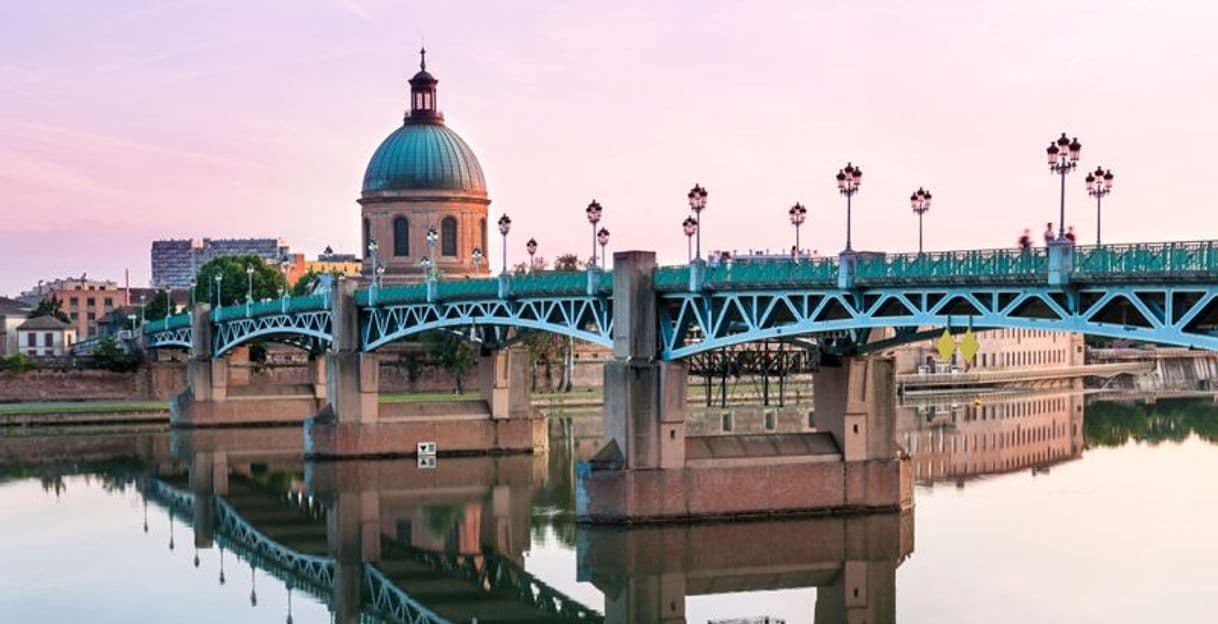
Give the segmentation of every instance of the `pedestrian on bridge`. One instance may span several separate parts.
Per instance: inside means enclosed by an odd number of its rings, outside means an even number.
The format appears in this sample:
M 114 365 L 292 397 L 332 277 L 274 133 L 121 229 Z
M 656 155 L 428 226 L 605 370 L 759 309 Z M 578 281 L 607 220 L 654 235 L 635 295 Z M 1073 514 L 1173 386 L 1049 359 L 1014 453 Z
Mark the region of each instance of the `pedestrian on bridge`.
M 1018 244 L 1021 250 L 1026 252 L 1030 250 L 1032 245 L 1030 235 L 1030 229 L 1024 228 L 1023 233 L 1018 240 Z
M 1047 246 L 1055 240 L 1055 236 L 1053 230 L 1053 222 L 1046 223 L 1046 229 L 1044 233 L 1044 239 Z

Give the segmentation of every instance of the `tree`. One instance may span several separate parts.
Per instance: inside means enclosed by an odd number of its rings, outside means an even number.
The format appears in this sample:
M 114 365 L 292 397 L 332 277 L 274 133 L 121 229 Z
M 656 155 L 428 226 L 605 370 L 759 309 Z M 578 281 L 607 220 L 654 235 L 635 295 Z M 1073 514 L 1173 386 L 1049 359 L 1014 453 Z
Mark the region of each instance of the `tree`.
M 254 254 L 216 257 L 198 269 L 195 301 L 208 302 L 214 306 L 216 301 L 216 288 L 215 275 L 221 275 L 220 294 L 221 305 L 229 305 L 245 302 L 248 287 L 247 266 L 253 266 L 253 300 L 257 300 L 279 297 L 281 288 L 286 288 L 286 279 L 279 270 Z
M 144 319 L 147 321 L 153 321 L 160 320 L 175 313 L 171 294 L 166 291 L 159 291 L 154 293 L 150 301 L 145 301 L 144 312 Z
M 101 338 L 98 344 L 93 351 L 93 358 L 96 365 L 101 368 L 116 372 L 128 372 L 136 370 L 142 361 L 139 356 L 122 348 L 112 334 Z
M 65 323 L 71 323 L 67 314 L 63 312 L 61 300 L 56 295 L 52 294 L 42 299 L 28 317 L 33 318 L 47 316 L 51 316 Z
M 577 271 L 584 268 L 584 264 L 576 254 L 567 253 L 557 257 L 554 262 L 554 270 L 559 271 Z
M 467 341 L 453 334 L 438 332 L 431 332 L 424 335 L 423 342 L 431 356 L 436 360 L 440 367 L 454 377 L 457 393 L 464 393 L 463 378 L 475 365 L 475 356 L 473 348 Z

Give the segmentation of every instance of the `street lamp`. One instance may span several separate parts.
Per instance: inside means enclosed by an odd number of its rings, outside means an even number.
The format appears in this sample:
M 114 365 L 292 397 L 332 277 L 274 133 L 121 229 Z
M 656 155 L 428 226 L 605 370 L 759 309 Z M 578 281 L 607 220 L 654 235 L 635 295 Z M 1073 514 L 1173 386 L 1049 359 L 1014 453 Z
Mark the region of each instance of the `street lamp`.
M 252 264 L 247 264 L 245 271 L 247 275 L 247 289 L 246 302 L 248 303 L 252 302 L 252 294 L 253 280 L 254 268 Z
M 918 215 L 918 252 L 920 256 L 923 252 L 923 215 L 930 209 L 932 197 L 931 193 L 920 187 L 910 196 L 911 206 L 914 213 Z
M 1072 140 L 1063 132 L 1059 138 L 1047 147 L 1047 159 L 1050 172 L 1058 174 L 1061 180 L 1059 225 L 1058 240 L 1063 240 L 1065 228 L 1064 222 L 1065 180 L 1066 174 L 1076 168 L 1081 150 L 1081 144 L 1076 137 Z
M 503 238 L 502 254 L 503 262 L 503 273 L 507 275 L 507 244 L 506 239 L 511 227 L 511 220 L 509 216 L 504 213 L 497 222 L 499 231 Z
M 223 277 L 223 274 L 218 272 L 214 277 L 214 279 L 216 286 L 216 307 L 217 311 L 221 306 L 222 298 L 221 290 Z
M 1114 176 L 1110 170 L 1105 170 L 1101 167 L 1097 167 L 1094 173 L 1089 173 L 1086 178 L 1087 190 L 1088 194 L 1096 199 L 1097 220 L 1096 243 L 1097 247 L 1101 245 L 1101 203 L 1104 196 L 1111 192 Z
M 847 201 L 847 234 L 845 252 L 852 252 L 851 228 L 852 224 L 852 197 L 858 190 L 861 184 L 861 168 L 854 166 L 849 161 L 845 168 L 840 170 L 836 175 L 837 186 L 839 193 L 845 196 Z
M 601 255 L 602 263 L 607 268 L 608 266 L 607 257 L 605 253 L 605 248 L 609 242 L 610 232 L 605 228 L 601 228 L 597 234 L 597 241 L 601 248 Z
M 434 250 L 438 241 L 439 236 L 434 226 L 429 226 L 426 235 L 426 241 L 428 248 L 429 262 L 432 272 L 428 277 L 430 278 L 434 278 L 437 267 Z
M 378 267 L 377 256 L 378 245 L 376 240 L 373 238 L 369 238 L 367 245 L 368 256 L 371 260 L 371 265 L 372 273 L 375 274 Z
M 382 287 L 383 277 L 385 270 L 385 266 L 378 266 L 375 271 L 375 283 L 378 289 Z
M 145 322 L 145 295 L 141 293 L 139 296 L 139 326 L 142 327 Z
M 535 267 L 535 262 L 534 257 L 538 247 L 538 243 L 534 238 L 530 238 L 526 244 L 526 249 L 529 259 L 528 273 L 532 273 Z
M 190 305 L 190 309 L 193 310 L 195 302 L 197 285 L 197 278 L 192 278 L 190 282 L 189 301 Z
M 698 230 L 698 222 L 691 216 L 687 216 L 682 224 L 684 234 L 687 238 L 687 251 L 688 261 L 692 261 L 694 257 L 693 252 L 693 238 Z
M 695 258 L 701 258 L 700 245 L 700 215 L 706 206 L 708 193 L 706 189 L 700 186 L 700 184 L 696 184 L 687 195 L 691 209 L 695 215 L 695 223 L 696 249 Z
M 595 199 L 586 207 L 586 216 L 588 221 L 591 225 L 592 237 L 592 257 L 588 268 L 594 268 L 596 265 L 597 225 L 601 219 L 603 208 Z
M 796 203 L 788 210 L 789 219 L 795 230 L 795 251 L 797 257 L 800 252 L 800 226 L 806 221 L 807 210 L 802 204 Z
M 475 272 L 478 272 L 481 262 L 483 258 L 483 251 L 481 247 L 475 246 L 471 252 L 471 258 L 475 268 Z

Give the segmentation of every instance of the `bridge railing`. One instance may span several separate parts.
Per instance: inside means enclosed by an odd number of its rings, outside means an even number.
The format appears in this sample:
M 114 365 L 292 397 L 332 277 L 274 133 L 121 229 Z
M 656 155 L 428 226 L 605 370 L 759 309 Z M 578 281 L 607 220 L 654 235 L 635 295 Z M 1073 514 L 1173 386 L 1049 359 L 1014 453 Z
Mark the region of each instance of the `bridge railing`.
M 537 271 L 531 274 L 508 276 L 508 292 L 510 297 L 526 297 L 583 294 L 587 291 L 588 271 Z M 476 278 L 441 279 L 436 281 L 436 298 L 441 301 L 454 301 L 495 298 L 499 297 L 500 277 Z M 380 287 L 376 289 L 375 301 L 377 305 L 389 305 L 427 302 L 427 283 L 418 283 L 407 285 Z M 356 293 L 356 304 L 367 308 L 372 300 L 372 289 L 364 289 Z M 598 277 L 597 290 L 608 290 L 612 288 L 612 272 L 602 272 Z
M 1218 245 L 1213 241 L 1189 241 L 1185 242 L 1145 243 L 1076 247 L 1074 255 L 1074 272 L 1084 274 L 1121 274 L 1130 275 L 1154 273 L 1166 273 L 1213 272 L 1218 271 Z
M 861 280 L 908 280 L 932 278 L 1009 278 L 1019 280 L 1042 278 L 1047 274 L 1048 264 L 1047 250 L 1043 248 L 1025 249 L 992 249 L 932 252 L 905 254 L 887 254 L 861 255 L 856 259 L 855 278 Z
M 161 320 L 146 322 L 142 330 L 146 334 L 167 331 L 174 329 L 184 328 L 190 326 L 190 313 L 185 313 L 165 317 Z
M 215 311 L 213 319 L 220 322 L 248 318 L 307 312 L 322 311 L 328 309 L 329 299 L 327 295 L 320 294 L 285 297 L 248 303 L 239 303 L 223 307 Z

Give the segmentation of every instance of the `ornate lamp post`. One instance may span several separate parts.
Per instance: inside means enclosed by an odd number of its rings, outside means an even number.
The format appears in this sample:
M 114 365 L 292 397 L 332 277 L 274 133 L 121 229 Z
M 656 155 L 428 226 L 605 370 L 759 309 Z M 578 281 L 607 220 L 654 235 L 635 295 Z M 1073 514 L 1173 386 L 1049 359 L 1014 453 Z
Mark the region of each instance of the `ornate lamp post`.
M 601 255 L 602 263 L 607 267 L 607 257 L 605 253 L 605 248 L 609 242 L 610 232 L 605 228 L 601 228 L 597 234 L 597 241 L 601 248 Z
M 437 270 L 434 250 L 438 241 L 438 234 L 434 226 L 429 226 L 426 236 L 426 241 L 428 248 L 429 265 L 431 270 L 427 277 L 433 279 Z
M 374 274 L 375 276 L 374 280 L 377 287 L 379 290 L 383 284 L 383 276 L 385 272 L 385 266 L 378 266 Z
M 1065 176 L 1077 166 L 1081 151 L 1081 144 L 1076 137 L 1072 140 L 1063 132 L 1059 138 L 1047 147 L 1047 159 L 1050 172 L 1058 174 L 1061 179 L 1059 225 L 1058 240 L 1064 240 L 1065 225 L 1064 220 Z
M 835 175 L 839 193 L 846 197 L 847 205 L 847 231 L 845 252 L 852 252 L 852 245 L 851 231 L 852 221 L 852 197 L 858 190 L 861 184 L 861 168 L 849 163 Z
M 503 257 L 503 274 L 507 274 L 508 270 L 507 263 L 507 244 L 506 239 L 511 227 L 511 220 L 509 216 L 505 214 L 500 217 L 498 221 L 498 228 L 503 238 L 502 259 Z
M 478 271 L 481 262 L 483 258 L 483 250 L 479 247 L 475 246 L 471 252 L 471 258 L 476 272 Z
M 196 278 L 192 278 L 190 284 L 189 299 L 190 309 L 193 310 L 196 298 L 197 280 Z
M 371 261 L 371 266 L 372 274 L 375 275 L 378 267 L 377 252 L 378 246 L 377 241 L 373 238 L 369 238 L 367 245 L 368 256 Z
M 139 300 L 139 326 L 142 327 L 145 322 L 145 295 L 140 293 Z
M 698 222 L 691 216 L 687 216 L 682 223 L 683 231 L 687 239 L 687 260 L 692 261 L 694 257 L 693 252 L 693 238 L 698 230 Z
M 920 187 L 910 196 L 911 206 L 914 213 L 918 215 L 918 252 L 920 256 L 923 252 L 923 215 L 930 209 L 932 197 L 930 192 Z
M 253 268 L 252 264 L 247 264 L 245 271 L 247 276 L 247 289 L 246 300 L 247 304 L 252 302 L 252 292 L 254 268 Z
M 215 290 L 216 296 L 216 308 L 218 311 L 222 303 L 222 287 L 223 273 L 216 273 L 214 279 L 216 286 Z
M 592 255 L 589 268 L 596 267 L 597 226 L 602 216 L 603 208 L 595 199 L 586 207 L 586 217 L 591 225 L 592 237 Z
M 532 273 L 536 267 L 534 257 L 538 247 L 538 243 L 534 238 L 530 238 L 526 244 L 526 248 L 529 258 L 528 273 Z
M 706 189 L 698 184 L 695 185 L 687 195 L 690 207 L 695 216 L 695 253 L 694 258 L 701 258 L 700 245 L 700 215 L 706 206 L 708 193 Z
M 1096 199 L 1097 222 L 1096 241 L 1097 246 L 1101 246 L 1101 205 L 1103 197 L 1110 193 L 1113 185 L 1114 176 L 1110 170 L 1105 170 L 1101 167 L 1097 167 L 1094 173 L 1089 173 L 1086 178 L 1087 190 L 1088 194 Z
M 800 254 L 800 226 L 806 221 L 807 210 L 802 204 L 796 203 L 788 210 L 789 219 L 795 230 L 795 244 L 796 254 Z

